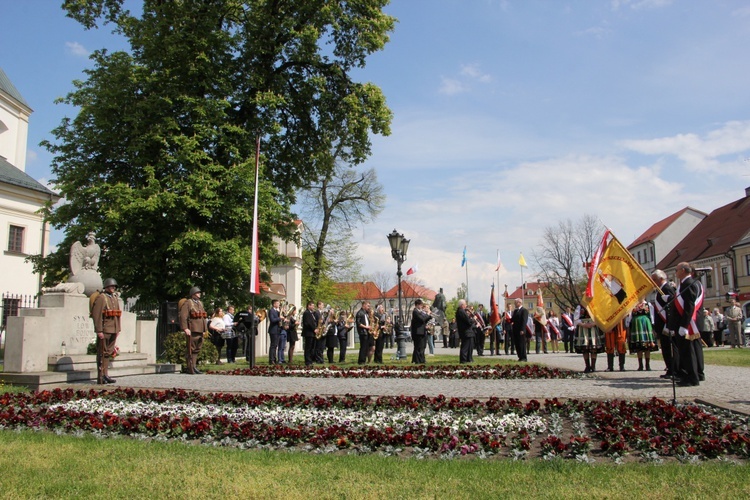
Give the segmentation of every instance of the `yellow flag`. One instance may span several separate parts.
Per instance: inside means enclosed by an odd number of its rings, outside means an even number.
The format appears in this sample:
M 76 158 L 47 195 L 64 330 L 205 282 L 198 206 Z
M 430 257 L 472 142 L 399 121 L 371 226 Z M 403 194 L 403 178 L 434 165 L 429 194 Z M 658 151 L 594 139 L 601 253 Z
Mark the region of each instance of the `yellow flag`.
M 518 262 L 521 267 L 527 267 L 527 264 L 524 257 L 522 253 L 521 252 L 520 257 Z
M 605 332 L 610 331 L 637 305 L 639 301 L 654 289 L 658 287 L 622 244 L 612 234 L 612 238 L 602 253 L 598 263 L 594 261 L 595 268 L 590 270 L 589 283 L 590 296 L 585 296 L 583 300 L 597 326 Z

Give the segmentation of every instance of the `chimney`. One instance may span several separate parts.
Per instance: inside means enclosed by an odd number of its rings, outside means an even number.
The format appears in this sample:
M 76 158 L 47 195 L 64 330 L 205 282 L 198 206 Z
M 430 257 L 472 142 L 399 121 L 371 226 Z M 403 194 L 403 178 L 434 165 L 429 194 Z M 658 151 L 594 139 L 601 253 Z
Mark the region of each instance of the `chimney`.
M 750 187 L 747 187 L 745 190 L 745 195 L 746 197 L 750 197 Z

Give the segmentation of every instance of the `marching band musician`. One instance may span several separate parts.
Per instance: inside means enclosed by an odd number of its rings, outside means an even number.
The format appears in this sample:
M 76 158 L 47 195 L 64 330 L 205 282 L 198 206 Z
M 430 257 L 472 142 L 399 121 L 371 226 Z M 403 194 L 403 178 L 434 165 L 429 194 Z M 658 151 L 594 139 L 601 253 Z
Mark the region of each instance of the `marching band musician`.
M 296 312 L 296 307 L 292 305 L 292 308 L 284 313 L 288 323 L 287 335 L 288 349 L 287 364 L 290 365 L 293 363 L 293 356 L 296 344 L 298 340 Z
M 326 322 L 327 327 L 326 328 L 325 343 L 327 351 L 327 359 L 329 364 L 334 364 L 334 351 L 336 347 L 339 347 L 338 330 L 338 318 L 335 317 L 336 311 L 332 310 L 328 312 L 329 316 Z
M 314 352 L 316 340 L 316 335 L 318 327 L 318 319 L 317 312 L 314 308 L 315 305 L 313 301 L 309 301 L 303 314 L 302 321 L 302 331 L 305 365 L 309 366 L 313 365 L 314 359 Z
M 427 341 L 426 336 L 428 334 L 426 326 L 432 315 L 427 306 L 421 299 L 416 299 L 414 308 L 412 314 L 411 324 L 410 328 L 414 346 L 413 348 L 412 363 L 419 364 L 425 364 L 425 350 Z
M 323 330 L 317 332 L 314 350 L 314 363 L 324 364 L 324 352 L 326 347 L 327 321 L 327 313 L 324 302 L 320 301 L 317 304 L 317 312 L 318 328 L 322 328 Z
M 336 328 L 339 346 L 339 363 L 344 363 L 346 359 L 346 353 L 349 331 L 353 328 L 353 323 L 347 321 L 347 316 L 345 311 L 341 311 L 338 319 L 336 323 Z
M 370 319 L 369 320 L 371 306 L 369 301 L 364 301 L 361 308 L 356 315 L 356 326 L 360 341 L 358 364 L 363 365 L 366 363 L 368 354 L 370 349 L 370 332 L 371 328 Z
M 250 362 L 250 343 L 253 342 L 257 333 L 257 328 L 260 322 L 260 320 L 258 316 L 254 314 L 252 305 L 248 305 L 247 310 L 240 312 L 236 315 L 234 324 L 237 325 L 238 334 L 242 335 L 243 339 L 243 349 L 246 361 Z
M 380 332 L 378 338 L 374 340 L 374 362 L 381 364 L 383 363 L 383 351 L 385 344 L 385 329 L 387 316 L 383 304 L 379 304 L 376 308 L 375 319 L 378 323 Z

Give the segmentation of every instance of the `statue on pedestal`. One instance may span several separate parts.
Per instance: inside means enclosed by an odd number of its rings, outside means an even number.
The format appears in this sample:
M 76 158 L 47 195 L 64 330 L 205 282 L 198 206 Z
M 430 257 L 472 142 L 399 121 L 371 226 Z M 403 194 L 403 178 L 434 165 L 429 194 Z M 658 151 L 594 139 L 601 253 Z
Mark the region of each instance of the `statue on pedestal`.
M 84 294 L 90 296 L 96 291 L 102 289 L 102 279 L 98 269 L 98 262 L 101 252 L 99 245 L 95 242 L 95 233 L 89 232 L 87 236 L 88 243 L 84 246 L 78 241 L 74 242 L 71 247 L 70 256 L 70 265 L 71 275 L 67 282 L 76 283 L 82 283 L 84 286 Z

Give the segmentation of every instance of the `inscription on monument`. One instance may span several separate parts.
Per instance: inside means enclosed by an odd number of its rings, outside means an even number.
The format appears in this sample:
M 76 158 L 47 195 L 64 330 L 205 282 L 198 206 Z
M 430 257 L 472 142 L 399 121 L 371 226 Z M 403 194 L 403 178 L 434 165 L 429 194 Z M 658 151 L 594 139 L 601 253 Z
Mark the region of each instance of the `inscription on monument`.
M 77 315 L 73 317 L 73 335 L 70 339 L 72 344 L 79 344 L 88 345 L 95 336 L 92 320 L 87 316 Z

